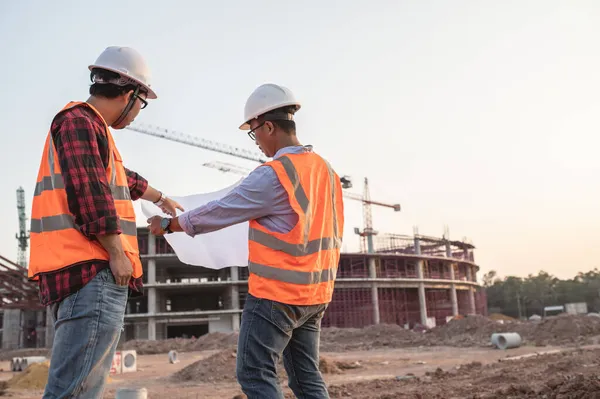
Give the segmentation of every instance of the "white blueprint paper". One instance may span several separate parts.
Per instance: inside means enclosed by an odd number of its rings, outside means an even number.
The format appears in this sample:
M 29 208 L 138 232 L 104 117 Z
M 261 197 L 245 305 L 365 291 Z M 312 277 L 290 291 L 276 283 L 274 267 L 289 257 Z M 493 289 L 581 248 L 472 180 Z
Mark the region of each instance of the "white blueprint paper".
M 175 252 L 180 261 L 186 264 L 214 269 L 219 269 L 232 266 L 247 266 L 248 260 L 248 235 L 249 223 L 245 222 L 216 231 L 191 237 L 182 232 L 166 234 L 165 238 Z M 178 197 L 170 197 L 180 204 L 187 211 L 198 207 L 216 199 L 222 198 L 244 179 L 240 180 L 231 186 L 216 192 Z M 146 219 L 156 215 L 167 216 L 155 205 L 147 201 L 142 201 L 142 211 Z

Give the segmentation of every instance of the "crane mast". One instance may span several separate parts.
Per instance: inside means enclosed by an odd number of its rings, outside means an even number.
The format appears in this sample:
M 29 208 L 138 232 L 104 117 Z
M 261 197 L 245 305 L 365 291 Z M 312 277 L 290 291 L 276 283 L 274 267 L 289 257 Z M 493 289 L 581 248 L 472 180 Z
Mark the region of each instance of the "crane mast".
M 27 252 L 29 236 L 27 233 L 25 205 L 24 189 L 20 186 L 17 190 L 17 205 L 19 225 L 19 231 L 16 237 L 18 241 L 18 257 L 17 262 L 21 267 L 27 268 Z

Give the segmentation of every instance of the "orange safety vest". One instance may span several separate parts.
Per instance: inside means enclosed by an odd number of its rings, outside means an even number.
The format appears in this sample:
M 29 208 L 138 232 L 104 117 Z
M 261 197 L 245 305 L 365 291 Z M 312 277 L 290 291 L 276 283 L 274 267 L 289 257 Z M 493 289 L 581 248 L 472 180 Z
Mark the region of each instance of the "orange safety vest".
M 41 273 L 56 271 L 81 262 L 93 260 L 109 261 L 109 255 L 99 241 L 89 239 L 80 232 L 73 216 L 69 211 L 68 202 L 57 154 L 50 130 L 47 136 L 38 174 L 33 200 L 30 233 L 30 257 L 28 276 L 31 280 L 38 280 Z M 142 276 L 142 266 L 139 254 L 135 216 L 122 159 L 108 127 L 104 121 L 108 144 L 109 162 L 106 174 L 113 197 L 122 232 L 120 236 L 123 249 L 133 266 L 133 278 Z M 70 102 L 60 112 L 75 106 L 88 106 L 104 120 L 95 108 L 89 104 L 81 102 Z
M 344 219 L 343 213 L 342 190 L 339 177 L 325 160 L 315 153 L 307 152 L 299 154 L 287 154 L 265 164 L 272 167 L 287 193 L 292 207 L 298 216 L 298 222 L 290 232 L 286 233 L 273 232 L 260 225 L 255 219 L 249 222 L 249 293 L 253 296 L 293 305 L 310 305 L 327 303 L 331 301 L 339 261 Z

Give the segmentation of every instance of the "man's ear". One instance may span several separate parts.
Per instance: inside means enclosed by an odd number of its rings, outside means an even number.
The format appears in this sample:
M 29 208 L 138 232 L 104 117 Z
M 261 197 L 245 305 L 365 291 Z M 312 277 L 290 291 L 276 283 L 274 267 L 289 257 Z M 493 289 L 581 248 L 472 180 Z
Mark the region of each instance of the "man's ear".
M 273 135 L 275 132 L 275 128 L 274 124 L 270 121 L 266 121 L 264 126 L 268 128 L 268 133 L 269 135 Z
M 133 90 L 129 90 L 128 92 L 124 93 L 124 98 L 126 103 L 130 101 L 132 97 L 134 92 Z

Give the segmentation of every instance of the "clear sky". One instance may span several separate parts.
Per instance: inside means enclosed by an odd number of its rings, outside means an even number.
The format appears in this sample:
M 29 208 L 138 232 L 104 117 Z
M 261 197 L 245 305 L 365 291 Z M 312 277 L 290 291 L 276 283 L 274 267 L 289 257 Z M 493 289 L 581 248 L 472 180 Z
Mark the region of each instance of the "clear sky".
M 158 96 L 136 120 L 251 149 L 254 145 L 239 127 L 246 98 L 260 83 L 273 82 L 289 86 L 304 105 L 297 115 L 299 138 L 331 161 L 338 173 L 352 176 L 359 192 L 363 176 L 369 177 L 373 199 L 402 203 L 402 213 L 374 207 L 374 224 L 377 231 L 410 234 L 416 224 L 422 234 L 441 236 L 446 224 L 453 239 L 469 238 L 476 246 L 476 260 L 484 272 L 493 268 L 503 275 L 525 275 L 543 269 L 562 278 L 600 265 L 599 227 L 600 223 L 599 157 L 600 97 L 600 1 L 574 1 L 329 1 L 125 1 L 98 1 L 0 1 L 0 113 L 4 142 L 0 149 L 2 180 L 0 254 L 16 260 L 18 226 L 15 191 L 21 184 L 25 188 L 28 214 L 45 137 L 53 115 L 70 100 L 86 100 L 89 83 L 88 65 L 110 44 L 137 48 L 149 62 Z M 152 185 L 174 196 L 221 189 L 240 177 L 201 167 L 205 161 L 222 160 L 251 168 L 252 163 L 125 130 L 114 133 L 126 165 L 148 178 Z M 362 226 L 361 203 L 346 200 L 346 250 L 359 248 L 352 228 Z

